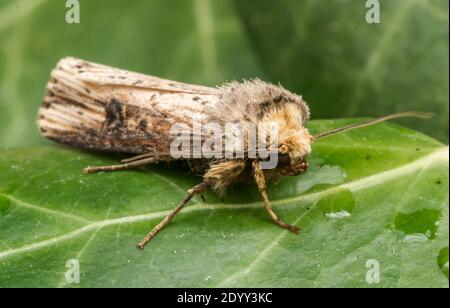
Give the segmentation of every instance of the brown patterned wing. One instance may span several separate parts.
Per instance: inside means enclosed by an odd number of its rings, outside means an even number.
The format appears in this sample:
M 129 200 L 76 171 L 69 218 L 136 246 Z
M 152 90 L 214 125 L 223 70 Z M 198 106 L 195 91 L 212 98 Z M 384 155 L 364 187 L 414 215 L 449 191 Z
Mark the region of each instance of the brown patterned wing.
M 193 116 L 201 115 L 208 118 L 206 106 L 215 105 L 220 101 L 221 94 L 220 90 L 177 82 L 109 67 L 73 58 L 63 58 L 51 74 L 43 104 L 38 113 L 38 125 L 43 135 L 52 140 L 73 146 L 94 150 L 130 153 L 169 152 L 171 142 L 170 129 L 174 123 L 191 124 Z

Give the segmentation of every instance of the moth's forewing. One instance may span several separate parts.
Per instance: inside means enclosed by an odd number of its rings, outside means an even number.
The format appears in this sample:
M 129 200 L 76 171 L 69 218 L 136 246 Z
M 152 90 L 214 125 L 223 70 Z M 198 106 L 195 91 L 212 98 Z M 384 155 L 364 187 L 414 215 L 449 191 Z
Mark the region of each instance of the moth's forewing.
M 169 152 L 171 142 L 170 129 L 174 123 L 192 124 L 192 116 L 204 114 L 205 106 L 220 99 L 220 90 L 177 82 L 100 65 L 73 58 L 66 58 L 61 60 L 51 74 L 51 79 L 48 83 L 43 105 L 39 110 L 38 124 L 43 135 L 48 138 L 64 144 L 90 149 L 130 153 Z

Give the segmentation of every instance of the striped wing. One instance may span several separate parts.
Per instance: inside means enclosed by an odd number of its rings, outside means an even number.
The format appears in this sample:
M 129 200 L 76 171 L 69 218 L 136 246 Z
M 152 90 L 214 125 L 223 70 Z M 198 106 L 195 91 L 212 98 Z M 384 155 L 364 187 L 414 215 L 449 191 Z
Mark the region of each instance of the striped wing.
M 190 125 L 193 116 L 205 115 L 208 106 L 217 105 L 220 100 L 221 91 L 212 88 L 181 83 L 109 67 L 73 58 L 63 58 L 52 72 L 51 79 L 48 83 L 43 105 L 38 113 L 38 124 L 43 135 L 52 140 L 73 146 L 94 150 L 130 153 L 169 152 L 171 142 L 170 129 L 174 123 L 183 123 Z

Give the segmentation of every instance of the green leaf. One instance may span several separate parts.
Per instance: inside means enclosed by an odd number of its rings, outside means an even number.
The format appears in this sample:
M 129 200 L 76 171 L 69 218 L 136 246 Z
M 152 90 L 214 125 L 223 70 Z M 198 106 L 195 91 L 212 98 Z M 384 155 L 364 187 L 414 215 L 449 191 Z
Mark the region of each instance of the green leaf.
M 366 22 L 366 1 L 345 1 L 339 0 L 323 1 L 311 0 L 293 1 L 252 0 L 235 2 L 242 19 L 248 30 L 249 36 L 270 80 L 277 82 L 300 94 L 311 104 L 313 118 L 332 117 L 379 116 L 402 110 L 418 110 L 435 112 L 437 116 L 433 122 L 421 122 L 413 120 L 405 120 L 400 122 L 448 142 L 449 72 L 449 31 L 448 24 L 449 0 L 422 0 L 418 1 L 402 0 L 380 0 L 380 24 L 370 24 Z
M 393 124 L 383 124 L 319 140 L 313 147 L 309 170 L 301 176 L 284 178 L 278 183 L 270 183 L 269 194 L 276 212 L 287 221 L 303 228 L 301 235 L 295 235 L 274 225 L 267 216 L 255 188 L 238 186 L 231 189 L 222 201 L 213 193 L 206 194 L 206 204 L 198 197 L 184 210 L 142 251 L 135 248 L 136 243 L 178 203 L 188 189 L 200 181 L 199 177 L 190 174 L 181 166 L 153 166 L 142 170 L 86 175 L 81 172 L 84 166 L 115 163 L 118 157 L 87 153 L 55 145 L 2 151 L 0 155 L 0 287 L 108 287 L 201 287 L 224 286 L 267 287 L 448 287 L 448 256 L 449 226 L 448 186 L 449 156 L 448 147 L 424 135 Z M 78 259 L 80 267 L 80 284 L 66 284 L 66 261 Z M 314 133 L 356 121 L 351 120 L 312 121 L 309 125 Z M 378 262 L 380 270 L 380 284 L 367 284 L 366 275 L 370 276 L 372 262 Z

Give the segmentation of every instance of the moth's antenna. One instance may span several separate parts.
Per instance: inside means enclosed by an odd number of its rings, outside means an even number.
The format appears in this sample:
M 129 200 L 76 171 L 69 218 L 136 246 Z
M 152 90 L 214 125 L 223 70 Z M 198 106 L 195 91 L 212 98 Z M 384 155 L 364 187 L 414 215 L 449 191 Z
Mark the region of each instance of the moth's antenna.
M 411 117 L 425 119 L 429 119 L 435 114 L 431 113 L 420 112 L 416 112 L 410 111 L 412 112 L 405 112 L 397 113 L 389 115 L 359 123 L 352 124 L 338 128 L 328 131 L 320 133 L 314 136 L 313 135 L 313 140 L 316 140 L 332 135 L 342 132 L 373 125 L 387 120 L 406 117 Z

